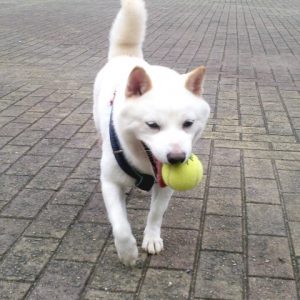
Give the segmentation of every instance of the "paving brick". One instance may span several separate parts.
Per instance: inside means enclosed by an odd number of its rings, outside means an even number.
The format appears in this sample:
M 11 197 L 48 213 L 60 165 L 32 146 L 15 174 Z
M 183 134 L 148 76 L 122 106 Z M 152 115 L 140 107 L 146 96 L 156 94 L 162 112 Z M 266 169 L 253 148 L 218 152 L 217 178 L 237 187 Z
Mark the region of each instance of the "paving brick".
M 237 189 L 215 188 L 210 187 L 209 192 L 207 206 L 207 213 L 210 214 L 224 215 L 235 216 L 241 216 L 242 214 L 241 190 Z
M 176 229 L 163 229 L 161 235 L 164 241 L 164 250 L 159 255 L 151 257 L 150 267 L 169 268 L 183 269 L 189 271 L 193 270 L 193 265 L 194 259 L 193 254 L 195 253 L 198 233 L 197 231 Z
M 198 200 L 187 199 L 181 198 L 173 198 L 170 202 L 168 209 L 165 214 L 163 222 L 163 226 L 170 227 L 180 228 L 199 229 L 200 223 L 200 219 L 202 207 L 202 201 Z
M 7 124 L 0 129 L 0 133 L 1 139 L 6 136 L 13 137 L 17 135 L 27 128 L 30 125 L 28 124 L 12 122 Z
M 34 175 L 48 162 L 49 158 L 50 157 L 44 156 L 38 156 L 26 155 L 22 157 L 15 163 L 12 166 L 6 173 L 6 174 L 19 175 Z
M 15 282 L 5 281 L 0 281 L 1 298 L 4 300 L 10 300 L 12 299 L 19 300 L 23 299 L 25 295 L 29 289 L 31 285 L 30 283 Z
M 80 148 L 89 149 L 94 145 L 97 140 L 97 136 L 95 135 L 91 135 L 90 133 L 86 133 L 78 132 L 80 133 L 76 133 L 67 144 L 66 146 L 68 147 L 75 148 Z
M 17 239 L 26 228 L 29 224 L 28 220 L 15 219 L 5 218 L 0 217 L 0 255 L 4 254 L 9 248 Z
M 49 131 L 57 125 L 60 121 L 60 119 L 56 118 L 42 118 L 33 124 L 30 128 L 32 130 L 38 130 Z
M 242 256 L 239 254 L 222 252 L 206 251 L 201 251 L 201 255 L 196 283 L 195 294 L 197 297 L 213 299 L 219 298 L 232 299 L 242 299 L 243 287 L 243 265 Z
M 253 300 L 258 299 L 274 300 L 287 299 L 297 299 L 297 293 L 295 283 L 295 281 L 291 280 L 287 280 L 268 278 L 249 278 L 249 299 Z
M 92 179 L 96 179 L 98 180 L 100 176 L 99 173 L 100 170 L 99 161 L 98 159 L 84 158 L 79 165 L 72 174 L 71 177 L 75 178 Z
M 24 189 L 23 191 L 19 193 L 17 197 L 10 201 L 8 205 L 2 210 L 1 215 L 4 216 L 24 218 L 32 218 L 36 216 L 36 215 L 46 202 L 49 200 L 53 193 L 53 191 L 28 189 Z
M 19 158 L 27 151 L 28 151 L 29 147 L 25 146 L 21 146 L 5 145 L 0 151 L 0 162 L 3 163 L 10 164 L 14 162 Z
M 261 203 L 280 204 L 279 191 L 278 193 L 277 186 L 275 180 L 267 179 L 261 179 L 247 178 L 246 181 L 246 201 L 251 202 Z
M 145 280 L 140 293 L 140 298 L 152 300 L 157 299 L 188 299 L 189 288 L 191 277 L 190 275 L 183 271 L 165 270 L 159 270 L 149 269 L 146 274 Z
M 32 236 L 45 237 L 62 238 L 65 233 L 80 209 L 81 208 L 77 206 L 49 205 L 45 207 L 35 220 L 30 225 L 25 232 L 26 235 Z
M 46 132 L 44 131 L 25 130 L 19 135 L 11 141 L 10 140 L 10 144 L 15 145 L 32 146 L 38 142 L 44 135 L 45 137 Z
M 78 130 L 79 126 L 75 125 L 59 125 L 55 127 L 55 129 L 50 132 L 47 136 L 47 138 L 52 138 L 59 139 L 57 138 L 64 139 L 68 139 Z
M 97 258 L 99 255 L 106 239 L 108 235 L 110 229 L 109 227 L 97 224 L 79 223 L 72 226 L 64 238 L 60 246 L 57 251 L 55 258 L 57 259 L 74 260 L 79 261 L 96 262 Z
M 56 248 L 58 244 L 58 241 L 50 239 L 30 238 L 23 237 L 23 238 L 19 240 L 9 252 L 5 259 L 1 262 L 0 267 L 0 277 L 1 279 L 34 281 L 43 268 L 46 264 Z
M 272 164 L 270 160 L 262 159 L 245 158 L 244 160 L 245 172 L 245 177 L 267 178 L 275 179 Z
M 291 236 L 293 243 L 295 254 L 296 256 L 300 256 L 300 222 L 290 222 L 289 224 L 290 228 Z
M 79 218 L 80 222 L 94 222 L 107 224 L 108 222 L 106 210 L 102 196 L 100 193 L 96 193 L 93 197 L 88 203 L 83 210 Z
M 82 149 L 78 149 L 62 148 L 51 160 L 48 165 L 51 166 L 70 167 L 75 167 L 85 155 L 87 151 L 88 150 Z
M 72 170 L 71 168 L 57 167 L 46 167 L 41 170 L 27 186 L 28 188 L 45 189 L 57 190 L 61 185 L 62 183 L 67 177 Z
M 202 249 L 219 250 L 229 251 L 236 252 L 242 252 L 242 221 L 240 217 L 218 216 L 213 215 L 209 215 L 206 217 L 203 238 Z
M 36 155 L 40 155 L 51 156 L 59 151 L 60 148 L 65 144 L 65 140 L 61 139 L 43 139 L 35 145 L 29 152 L 29 154 Z
M 60 261 L 51 261 L 48 265 L 45 271 L 37 285 L 33 289 L 28 299 L 79 299 L 80 292 L 83 288 L 92 268 L 92 265 L 87 263 L 74 262 Z
M 281 235 L 285 236 L 286 234 L 284 223 L 283 214 L 281 207 L 276 205 L 256 204 L 247 204 L 247 216 L 248 232 L 251 234 L 262 234 L 277 235 Z
M 295 171 L 291 171 L 279 170 L 279 177 L 282 188 L 284 192 L 287 192 L 300 193 L 300 179 L 299 181 L 300 175 L 300 170 Z
M 289 251 L 287 239 L 283 237 L 257 236 L 251 236 L 251 234 L 248 238 L 248 255 L 249 275 L 276 277 L 287 278 L 293 278 L 293 271 Z
M 0 196 L 0 199 L 8 201 L 14 197 L 18 192 L 22 190 L 22 189 L 30 179 L 29 176 L 6 175 L 1 175 L 0 178 L 0 185 L 2 189 Z
M 213 155 L 213 163 L 214 165 L 229 166 L 240 166 L 240 150 L 238 149 L 218 148 L 216 148 Z
M 210 186 L 216 187 L 233 188 L 239 188 L 241 187 L 240 178 L 240 168 L 238 167 L 224 166 L 212 166 L 210 184 Z
M 142 271 L 143 261 L 139 260 L 137 267 L 133 268 L 128 268 L 123 266 L 118 259 L 116 251 L 114 245 L 110 245 L 106 250 L 104 254 L 97 265 L 95 270 L 93 279 L 89 286 L 95 289 L 99 289 L 107 291 L 116 291 L 135 292 L 138 284 L 141 277 Z
M 101 299 L 106 300 L 133 300 L 134 298 L 134 294 L 132 293 L 121 293 L 123 292 L 115 293 L 111 292 L 92 289 L 87 289 L 86 293 L 83 299 L 86 300 L 97 300 Z

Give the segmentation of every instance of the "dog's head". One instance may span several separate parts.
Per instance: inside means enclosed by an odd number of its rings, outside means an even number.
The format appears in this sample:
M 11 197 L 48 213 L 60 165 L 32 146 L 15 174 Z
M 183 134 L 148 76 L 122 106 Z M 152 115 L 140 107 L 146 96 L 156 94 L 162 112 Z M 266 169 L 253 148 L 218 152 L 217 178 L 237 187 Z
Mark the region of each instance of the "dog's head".
M 204 100 L 201 95 L 205 69 L 204 67 L 200 67 L 187 74 L 181 75 L 171 69 L 155 66 L 153 66 L 146 70 L 141 67 L 135 67 L 129 75 L 127 85 L 125 89 L 125 100 L 119 115 L 120 125 L 125 134 L 132 136 L 141 141 L 148 146 L 157 160 L 163 163 L 173 163 L 182 162 L 188 159 L 191 155 L 193 143 L 199 138 L 206 124 L 210 111 L 209 105 Z

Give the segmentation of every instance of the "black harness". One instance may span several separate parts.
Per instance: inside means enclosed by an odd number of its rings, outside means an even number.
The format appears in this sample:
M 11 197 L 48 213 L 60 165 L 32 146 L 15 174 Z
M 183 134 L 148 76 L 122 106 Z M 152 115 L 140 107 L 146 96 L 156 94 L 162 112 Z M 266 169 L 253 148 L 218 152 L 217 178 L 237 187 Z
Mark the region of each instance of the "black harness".
M 141 190 L 150 191 L 152 187 L 156 181 L 155 177 L 151 175 L 141 173 L 135 168 L 129 164 L 125 157 L 114 127 L 113 123 L 112 110 L 111 112 L 109 126 L 110 141 L 115 158 L 119 166 L 126 174 L 135 179 L 135 186 L 141 189 Z M 151 163 L 154 171 L 156 175 L 156 166 L 151 152 L 149 148 L 142 142 L 144 148 Z

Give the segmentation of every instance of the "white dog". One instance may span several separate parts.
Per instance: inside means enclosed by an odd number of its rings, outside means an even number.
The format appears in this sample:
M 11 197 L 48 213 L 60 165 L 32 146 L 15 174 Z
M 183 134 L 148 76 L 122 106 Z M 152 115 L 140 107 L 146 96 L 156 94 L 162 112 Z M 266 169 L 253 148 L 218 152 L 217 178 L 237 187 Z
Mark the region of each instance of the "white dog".
M 127 218 L 124 190 L 129 186 L 135 185 L 144 190 L 151 190 L 152 195 L 151 204 L 143 239 L 142 248 L 149 253 L 157 255 L 163 248 L 163 241 L 160 236 L 162 219 L 173 191 L 164 185 L 161 179 L 161 163 L 176 163 L 186 161 L 191 154 L 193 145 L 199 138 L 205 126 L 210 113 L 210 108 L 201 96 L 205 67 L 199 67 L 190 73 L 182 75 L 166 67 L 150 65 L 143 60 L 142 45 L 144 39 L 147 15 L 143 0 L 121 0 L 122 6 L 115 20 L 111 30 L 110 38 L 109 61 L 97 75 L 94 87 L 94 106 L 93 110 L 96 127 L 102 136 L 103 148 L 101 163 L 101 172 L 102 192 L 109 219 L 112 225 L 115 244 L 120 260 L 126 265 L 135 265 L 138 255 L 138 249 Z

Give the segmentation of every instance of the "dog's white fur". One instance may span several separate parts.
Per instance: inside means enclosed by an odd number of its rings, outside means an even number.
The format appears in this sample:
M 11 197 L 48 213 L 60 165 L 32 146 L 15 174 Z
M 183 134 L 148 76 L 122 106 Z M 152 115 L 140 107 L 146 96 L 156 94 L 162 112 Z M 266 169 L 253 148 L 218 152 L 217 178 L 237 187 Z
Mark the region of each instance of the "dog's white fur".
M 201 67 L 188 74 L 181 75 L 168 68 L 150 65 L 143 60 L 142 45 L 144 39 L 147 14 L 143 0 L 121 0 L 122 6 L 112 26 L 110 37 L 109 61 L 97 75 L 94 87 L 94 106 L 93 110 L 95 124 L 102 137 L 101 181 L 102 185 L 102 192 L 109 219 L 112 225 L 115 244 L 120 260 L 126 265 L 134 265 L 138 256 L 138 249 L 127 218 L 126 207 L 124 192 L 127 186 L 133 186 L 134 180 L 122 171 L 116 161 L 112 151 L 109 135 L 109 122 L 111 111 L 113 106 L 113 120 L 116 132 L 128 161 L 137 169 L 146 174 L 153 174 L 152 167 L 142 145 L 141 141 L 147 144 L 156 159 L 163 163 L 168 163 L 168 153 L 186 153 L 186 160 L 191 154 L 192 146 L 199 138 L 206 124 L 210 111 L 208 104 L 201 97 L 202 83 L 205 69 Z M 159 253 L 163 248 L 163 241 L 160 236 L 160 230 L 163 216 L 173 191 L 169 188 L 160 188 L 156 183 L 152 189 L 151 204 L 143 239 L 142 248 L 152 254 Z M 192 122 L 192 126 L 183 126 L 185 121 Z M 151 128 L 154 122 L 160 128 Z

